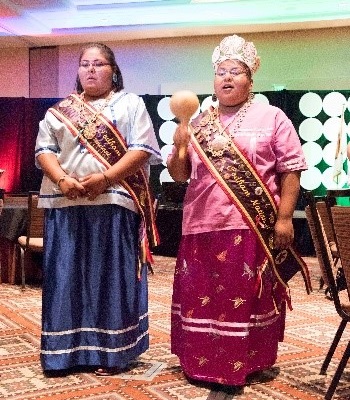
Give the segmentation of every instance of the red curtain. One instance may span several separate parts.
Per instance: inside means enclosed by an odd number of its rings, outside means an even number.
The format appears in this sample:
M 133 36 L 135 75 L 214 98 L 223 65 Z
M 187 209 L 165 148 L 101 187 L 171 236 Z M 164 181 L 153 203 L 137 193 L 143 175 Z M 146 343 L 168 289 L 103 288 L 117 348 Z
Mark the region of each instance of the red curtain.
M 5 189 L 8 192 L 14 192 L 20 189 L 21 155 L 21 140 L 23 140 L 24 99 L 25 98 L 0 98 L 0 169 L 6 170 L 5 171 L 0 179 L 0 187 Z
M 34 153 L 36 136 L 37 136 L 39 123 L 44 116 L 47 109 L 59 99 L 37 99 L 15 98 L 0 98 L 0 169 L 6 170 L 0 179 L 0 188 L 4 188 L 6 192 L 25 192 L 39 189 L 42 177 L 42 173 L 35 165 L 35 157 Z

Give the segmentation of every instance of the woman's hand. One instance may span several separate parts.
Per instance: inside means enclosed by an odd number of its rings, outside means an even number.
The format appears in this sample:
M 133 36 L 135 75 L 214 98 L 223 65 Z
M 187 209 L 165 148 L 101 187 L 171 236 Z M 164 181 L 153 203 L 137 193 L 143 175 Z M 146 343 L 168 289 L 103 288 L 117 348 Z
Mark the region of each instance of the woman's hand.
M 86 195 L 86 191 L 83 185 L 76 179 L 70 176 L 66 175 L 65 176 L 61 178 L 58 184 L 59 187 L 64 196 L 71 200 L 75 200 L 79 197 L 83 197 Z
M 174 134 L 173 141 L 174 141 L 174 145 L 176 149 L 179 154 L 184 153 L 185 156 L 187 152 L 187 148 L 190 141 L 191 135 L 188 128 L 188 124 L 179 124 Z
M 95 200 L 97 196 L 105 192 L 108 186 L 107 181 L 103 173 L 94 173 L 80 179 L 79 181 L 85 191 L 85 193 L 89 200 Z
M 191 137 L 191 133 L 188 124 L 179 124 L 174 134 L 173 139 L 175 149 L 172 153 L 168 158 L 167 163 L 168 170 L 173 179 L 178 182 L 184 182 L 188 180 L 190 176 L 191 172 L 191 166 L 189 157 L 188 152 L 188 148 Z
M 286 249 L 290 246 L 292 245 L 294 238 L 294 229 L 292 221 L 293 220 L 289 218 L 287 219 L 278 219 L 275 225 L 274 230 L 274 244 L 275 248 L 280 249 Z
M 280 203 L 278 208 L 277 221 L 274 228 L 275 232 L 274 243 L 275 247 L 279 249 L 285 249 L 292 245 L 294 239 L 293 214 L 298 198 L 300 187 L 300 171 L 289 171 L 291 172 L 286 172 L 281 175 L 281 194 Z

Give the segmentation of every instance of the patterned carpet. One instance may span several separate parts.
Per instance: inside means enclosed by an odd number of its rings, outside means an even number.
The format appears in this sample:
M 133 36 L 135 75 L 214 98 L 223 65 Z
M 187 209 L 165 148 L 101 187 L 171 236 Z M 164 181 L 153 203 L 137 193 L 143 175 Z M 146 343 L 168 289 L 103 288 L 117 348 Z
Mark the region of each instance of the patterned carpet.
M 169 348 L 170 309 L 172 276 L 175 260 L 169 257 L 155 256 L 154 275 L 149 275 L 151 347 L 138 361 L 134 368 L 123 375 L 101 378 L 88 371 L 57 378 L 44 378 L 39 362 L 41 291 L 40 286 L 29 286 L 24 293 L 19 287 L 6 284 L 0 285 L 0 398 L 15 400 L 56 399 L 115 400 L 188 400 L 227 400 L 233 398 L 241 400 L 296 400 L 323 399 L 342 352 L 350 338 L 350 334 L 346 330 L 326 377 L 319 374 L 320 368 L 340 320 L 331 301 L 326 299 L 322 291 L 318 291 L 318 272 L 316 258 L 304 258 L 311 268 L 314 291 L 311 295 L 307 295 L 304 290 L 301 276 L 294 277 L 290 284 L 294 311 L 288 312 L 285 342 L 280 345 L 278 362 L 274 368 L 261 375 L 258 380 L 245 387 L 243 393 L 231 394 L 192 384 L 185 379 L 178 365 L 176 357 L 171 354 Z M 333 399 L 350 399 L 350 369 L 346 368 Z

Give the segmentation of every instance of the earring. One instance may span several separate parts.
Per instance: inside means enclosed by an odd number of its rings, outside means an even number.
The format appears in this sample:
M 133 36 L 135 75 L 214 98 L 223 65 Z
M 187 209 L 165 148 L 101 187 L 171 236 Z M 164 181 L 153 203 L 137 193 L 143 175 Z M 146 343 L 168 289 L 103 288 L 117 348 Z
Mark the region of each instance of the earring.
M 212 95 L 212 102 L 216 102 L 217 100 L 217 96 L 214 92 Z
M 118 77 L 116 73 L 113 73 L 112 80 L 115 84 L 116 83 L 118 82 Z

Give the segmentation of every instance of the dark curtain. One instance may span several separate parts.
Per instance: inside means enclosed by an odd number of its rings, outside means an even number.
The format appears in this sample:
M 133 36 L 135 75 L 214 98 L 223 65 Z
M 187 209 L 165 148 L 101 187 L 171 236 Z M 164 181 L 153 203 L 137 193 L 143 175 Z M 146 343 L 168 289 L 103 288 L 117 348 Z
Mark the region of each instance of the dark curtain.
M 41 171 L 35 167 L 34 149 L 39 123 L 48 108 L 60 99 L 53 99 L 0 98 L 0 169 L 6 169 L 0 181 L 0 186 L 11 192 L 23 192 L 39 189 L 42 175 Z M 292 121 L 297 131 L 301 123 L 305 118 L 299 110 L 299 102 L 301 98 L 308 91 L 290 91 L 284 90 L 279 92 L 273 91 L 262 92 L 268 99 L 270 103 L 282 109 Z M 145 95 L 142 96 L 152 120 L 160 146 L 164 145 L 159 138 L 159 129 L 164 121 L 159 116 L 157 111 L 158 103 L 165 95 Z M 156 195 L 161 193 L 161 186 L 159 180 L 159 176 L 165 165 L 151 166 L 151 185 Z M 329 141 L 322 135 L 317 143 L 324 147 Z M 322 185 L 315 191 L 315 195 L 323 195 L 326 189 Z M 322 110 L 318 118 L 323 124 L 328 117 Z M 331 91 L 313 91 L 323 98 Z M 345 123 L 350 121 L 350 112 L 346 108 L 345 115 Z M 317 167 L 323 171 L 327 166 L 322 160 Z M 340 91 L 346 98 L 350 98 L 350 91 Z M 209 95 L 198 95 L 200 103 Z

